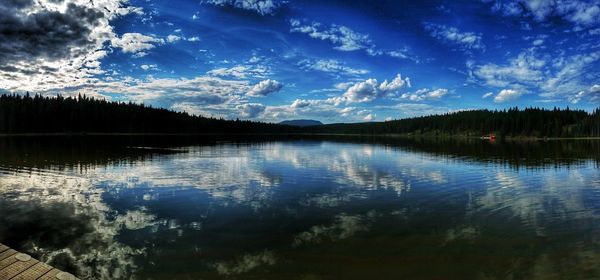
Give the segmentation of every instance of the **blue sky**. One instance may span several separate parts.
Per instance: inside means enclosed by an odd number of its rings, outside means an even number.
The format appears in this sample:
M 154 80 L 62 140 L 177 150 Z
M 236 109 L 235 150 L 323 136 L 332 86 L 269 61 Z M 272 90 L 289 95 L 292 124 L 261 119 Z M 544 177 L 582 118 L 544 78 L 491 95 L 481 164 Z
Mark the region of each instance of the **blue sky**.
M 208 116 L 249 119 L 274 122 L 288 119 L 309 118 L 329 122 L 377 121 L 469 109 L 521 107 L 569 107 L 590 110 L 600 105 L 600 1 L 532 0 L 499 1 L 326 1 L 222 0 L 184 1 L 132 0 L 81 0 L 45 1 L 14 0 L 0 5 L 0 12 L 17 15 L 5 34 L 0 47 L 0 88 L 7 92 L 33 92 L 70 95 L 80 93 L 113 100 L 132 101 Z M 57 18 L 74 32 L 57 32 L 45 44 L 24 35 L 33 23 L 41 25 L 51 17 Z M 38 36 L 45 36 L 57 24 L 49 24 Z

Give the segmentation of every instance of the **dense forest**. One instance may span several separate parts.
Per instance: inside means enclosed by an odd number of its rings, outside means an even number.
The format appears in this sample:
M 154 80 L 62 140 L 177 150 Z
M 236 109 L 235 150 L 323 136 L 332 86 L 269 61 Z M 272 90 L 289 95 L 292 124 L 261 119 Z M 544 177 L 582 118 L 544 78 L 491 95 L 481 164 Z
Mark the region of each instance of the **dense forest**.
M 76 98 L 58 96 L 53 97 L 32 96 L 28 95 L 0 95 L 0 133 L 162 133 L 268 133 L 276 131 L 284 133 L 293 131 L 293 127 L 258 122 L 235 120 L 235 121 L 197 116 L 133 103 L 113 102 L 80 96 Z
M 522 110 L 515 108 L 504 110 L 475 110 L 381 122 L 345 124 L 334 124 L 304 127 L 299 127 L 259 122 L 210 118 L 132 103 L 112 102 L 80 96 L 76 98 L 48 97 L 12 94 L 0 96 L 0 133 L 194 133 L 279 133 L 284 134 L 301 133 L 352 134 L 405 134 L 435 136 L 457 135 L 478 136 L 493 133 L 499 136 L 550 137 L 600 137 L 600 108 L 591 113 L 582 110 L 529 108 Z
M 334 124 L 313 128 L 314 132 L 365 134 L 406 134 L 435 136 L 452 135 L 479 136 L 493 133 L 499 136 L 548 137 L 600 137 L 600 108 L 591 113 L 581 110 L 560 109 L 556 108 L 552 110 L 536 108 L 529 108 L 522 110 L 515 107 L 507 110 L 475 110 L 412 118 L 383 122 L 348 124 Z

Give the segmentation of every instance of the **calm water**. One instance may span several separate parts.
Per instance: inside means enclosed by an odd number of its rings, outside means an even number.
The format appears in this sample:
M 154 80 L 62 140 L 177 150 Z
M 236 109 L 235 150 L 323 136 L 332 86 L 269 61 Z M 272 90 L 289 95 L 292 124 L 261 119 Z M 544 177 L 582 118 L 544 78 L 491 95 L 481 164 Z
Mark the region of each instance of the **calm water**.
M 510 143 L 413 141 L 394 139 L 336 139 L 241 141 L 166 141 L 81 138 L 0 138 L 0 241 L 84 278 L 97 279 L 590 279 L 600 278 L 600 143 L 592 141 Z

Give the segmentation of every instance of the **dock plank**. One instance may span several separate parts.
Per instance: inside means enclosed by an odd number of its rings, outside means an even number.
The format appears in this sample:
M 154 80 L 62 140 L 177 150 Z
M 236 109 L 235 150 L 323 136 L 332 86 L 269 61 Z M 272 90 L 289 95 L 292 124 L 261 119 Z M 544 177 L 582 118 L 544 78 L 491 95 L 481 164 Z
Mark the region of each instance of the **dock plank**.
M 13 257 L 13 256 L 18 253 L 12 249 L 10 250 L 14 251 L 14 254 L 13 254 L 8 257 L 7 257 L 0 261 L 0 271 L 1 271 L 7 267 L 18 261 L 17 259 Z
M 10 280 L 28 280 L 37 279 L 39 278 L 53 269 L 52 267 L 44 263 L 40 262 L 38 262 L 30 268 L 19 274 Z
M 56 275 L 60 273 L 61 271 L 57 269 L 53 268 L 47 273 L 37 279 L 38 280 L 56 280 Z
M 11 249 L 7 246 L 2 244 L 0 244 L 0 253 L 5 251 L 9 249 Z
M 0 253 L 0 261 L 1 261 L 17 253 L 18 253 L 18 252 L 14 250 L 9 248 L 10 249 L 3 251 L 5 252 Z
M 77 280 L 76 277 L 37 260 L 26 254 L 20 253 L 0 243 L 0 280 L 61 280 Z
M 10 279 L 15 276 L 25 271 L 37 263 L 39 262 L 31 257 L 28 261 L 23 261 L 19 260 L 13 256 L 9 257 L 12 258 L 16 261 L 15 262 L 1 270 L 0 271 L 0 279 Z

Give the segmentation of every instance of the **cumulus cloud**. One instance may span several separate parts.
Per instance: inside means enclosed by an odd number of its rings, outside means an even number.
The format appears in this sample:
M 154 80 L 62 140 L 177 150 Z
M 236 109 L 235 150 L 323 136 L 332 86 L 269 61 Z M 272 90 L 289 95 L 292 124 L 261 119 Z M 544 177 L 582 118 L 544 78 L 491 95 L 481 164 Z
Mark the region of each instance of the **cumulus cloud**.
M 182 39 L 181 37 L 173 34 L 166 36 L 166 41 L 170 43 L 173 43 L 178 41 Z
M 282 5 L 286 3 L 286 1 L 274 0 L 204 0 L 203 3 L 211 4 L 219 6 L 229 6 L 241 9 L 253 11 L 261 15 L 271 15 L 275 13 L 278 8 Z
M 417 92 L 411 93 L 403 93 L 399 98 L 406 99 L 413 101 L 434 100 L 438 100 L 447 95 L 449 91 L 448 89 L 442 88 L 431 90 L 427 88 L 422 89 L 415 91 Z
M 454 27 L 449 27 L 445 25 L 430 23 L 424 23 L 424 28 L 429 31 L 431 36 L 443 42 L 457 46 L 461 49 L 466 51 L 471 50 L 481 50 L 486 48 L 482 42 L 482 35 L 477 33 L 471 32 L 462 32 Z
M 95 76 L 104 72 L 99 61 L 109 53 L 104 47 L 105 43 L 115 37 L 110 21 L 118 17 L 131 13 L 144 13 L 140 8 L 126 6 L 126 1 L 116 0 L 83 1 L 67 0 L 61 1 L 39 0 L 22 0 L 18 1 L 0 1 L 0 71 L 0 83 L 4 89 L 9 91 L 26 90 L 41 91 L 58 87 L 75 87 L 97 81 Z
M 327 122 L 339 122 L 339 118 L 342 117 L 348 121 L 364 121 L 365 117 L 374 119 L 376 116 L 371 110 L 340 106 L 344 103 L 344 98 L 338 97 L 331 97 L 333 98 L 321 99 L 296 99 L 290 104 L 286 105 L 266 106 L 265 110 L 259 117 L 265 120 L 281 120 L 293 118 L 317 118 L 320 120 Z M 373 116 L 368 117 L 369 113 Z
M 266 96 L 271 93 L 277 92 L 283 88 L 283 84 L 275 80 L 269 79 L 260 82 L 250 89 L 247 94 L 251 96 L 259 97 Z
M 306 100 L 298 99 L 297 99 L 291 104 L 291 108 L 295 109 L 298 108 L 304 108 L 309 106 L 310 104 L 310 102 Z
M 136 56 L 140 57 L 146 55 L 146 50 L 147 51 L 155 47 L 156 44 L 164 43 L 164 40 L 153 36 L 145 35 L 138 33 L 125 33 L 120 37 L 116 37 L 111 40 L 112 46 L 116 47 L 121 48 L 124 53 L 132 53 Z
M 358 82 L 347 89 L 343 96 L 347 102 L 368 102 L 380 97 L 386 96 L 391 93 L 395 92 L 400 89 L 404 87 L 410 87 L 410 79 L 408 78 L 403 79 L 399 73 L 393 80 L 389 82 L 385 79 L 381 84 L 375 79 L 369 79 L 362 82 Z
M 519 98 L 523 93 L 519 91 L 512 89 L 502 89 L 494 98 L 494 102 L 498 103 L 502 103 L 506 102 L 513 101 Z
M 368 113 L 370 114 L 368 114 L 363 117 L 363 121 L 370 122 L 368 121 L 372 121 L 376 118 L 376 114 Z
M 242 104 L 235 107 L 240 111 L 240 115 L 243 117 L 248 118 L 255 118 L 265 111 L 265 106 L 261 104 L 257 103 L 250 103 L 246 104 Z
M 53 60 L 80 55 L 95 47 L 90 37 L 96 26 L 106 19 L 106 15 L 101 11 L 72 3 L 67 3 L 65 11 L 55 10 L 38 10 L 31 13 L 27 12 L 35 5 L 34 1 L 3 1 L 0 5 L 0 17 L 3 21 L 0 25 L 0 65 L 26 60 L 44 59 Z

